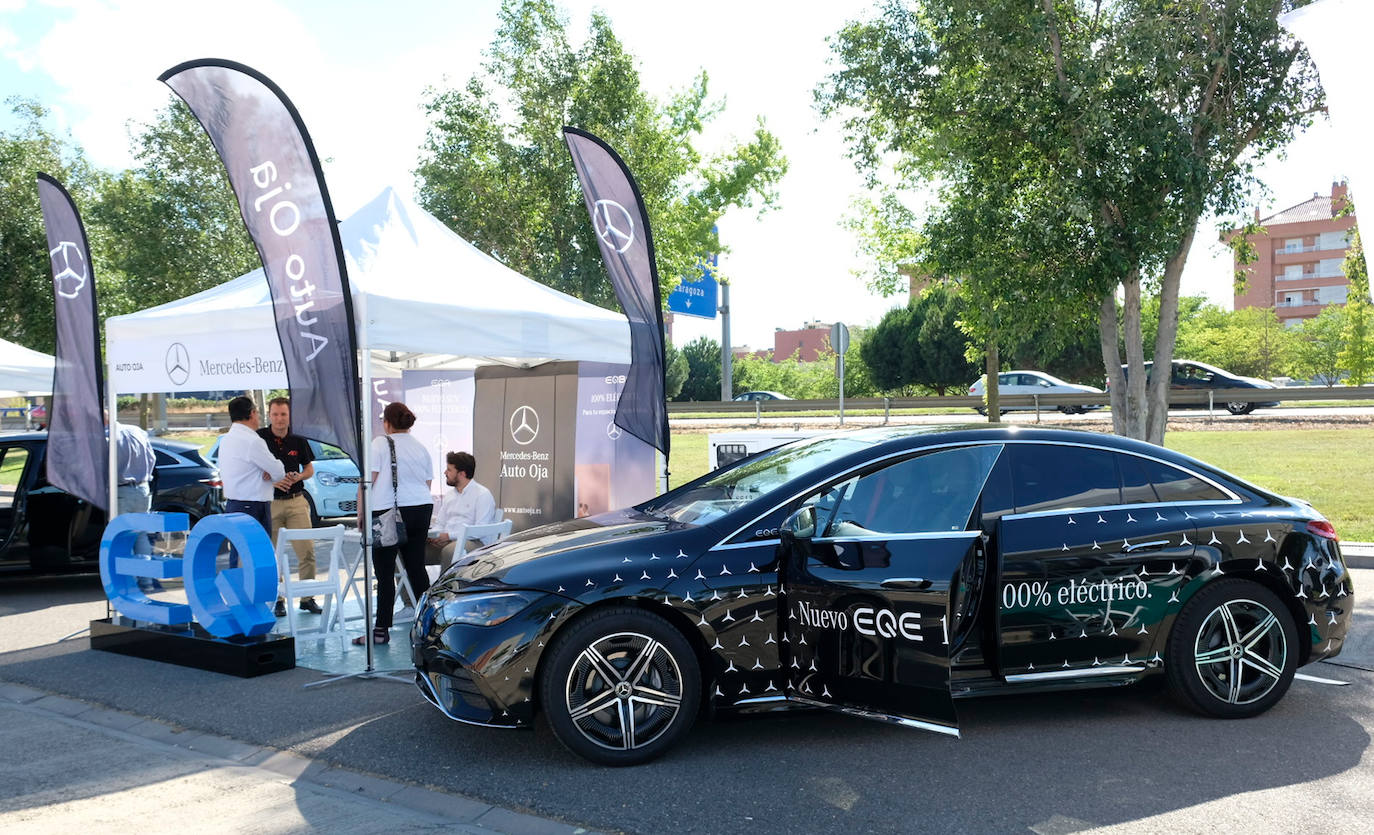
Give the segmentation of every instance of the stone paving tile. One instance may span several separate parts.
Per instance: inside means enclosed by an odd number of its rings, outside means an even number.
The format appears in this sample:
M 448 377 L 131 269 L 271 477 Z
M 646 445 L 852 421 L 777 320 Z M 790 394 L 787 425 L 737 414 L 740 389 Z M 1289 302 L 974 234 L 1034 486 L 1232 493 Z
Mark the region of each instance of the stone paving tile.
M 263 768 L 292 780 L 300 780 L 313 781 L 318 774 L 328 769 L 324 763 L 287 752 L 277 751 L 270 749 L 263 749 L 257 754 L 251 755 L 243 760 L 243 764 Z
M 106 708 L 93 708 L 79 715 L 81 720 L 112 729 L 125 731 L 142 722 L 147 721 L 143 717 Z
M 505 808 L 494 807 L 475 821 L 477 825 L 511 835 L 570 835 L 589 832 L 587 829 L 513 811 Z
M 377 799 L 387 799 L 398 793 L 404 786 L 402 784 L 344 769 L 330 768 L 313 777 L 311 781 L 323 785 L 355 792 Z
M 47 696 L 30 703 L 32 706 L 70 717 L 75 717 L 90 710 L 92 706 L 84 702 L 60 696 Z
M 0 698 L 17 703 L 27 703 L 36 701 L 47 696 L 46 692 L 19 684 L 4 682 L 0 682 Z
M 196 752 L 220 757 L 238 762 L 241 762 L 264 749 L 262 747 L 212 734 L 199 734 L 191 738 L 177 743 L 179 747 L 183 747 Z
M 452 794 L 420 788 L 415 786 L 406 786 L 390 798 L 390 802 L 469 823 L 494 808 L 489 804 Z

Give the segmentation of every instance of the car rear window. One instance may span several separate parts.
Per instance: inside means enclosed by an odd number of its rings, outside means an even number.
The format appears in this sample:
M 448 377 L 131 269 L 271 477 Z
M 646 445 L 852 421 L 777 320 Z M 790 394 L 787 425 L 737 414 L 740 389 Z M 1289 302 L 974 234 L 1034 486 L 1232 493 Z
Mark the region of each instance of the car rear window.
M 1012 478 L 1017 513 L 1116 505 L 1121 503 L 1121 489 L 1113 453 L 1104 450 L 1062 445 L 1020 444 L 1011 446 Z
M 1160 462 L 1147 459 L 1137 459 L 1140 463 L 1141 468 L 1152 485 L 1160 501 L 1168 502 L 1187 501 L 1215 501 L 1226 500 L 1231 497 L 1211 484 L 1182 470 Z

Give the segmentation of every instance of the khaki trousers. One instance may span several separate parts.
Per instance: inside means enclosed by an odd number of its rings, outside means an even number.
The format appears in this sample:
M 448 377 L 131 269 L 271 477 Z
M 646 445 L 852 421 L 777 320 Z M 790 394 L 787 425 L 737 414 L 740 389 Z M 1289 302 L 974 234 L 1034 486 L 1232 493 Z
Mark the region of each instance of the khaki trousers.
M 278 532 L 283 528 L 294 529 L 313 528 L 308 502 L 302 494 L 285 499 L 274 499 L 271 507 L 272 539 L 275 548 Z M 299 576 L 301 580 L 313 579 L 316 575 L 316 561 L 313 541 L 296 541 L 291 544 L 295 550 L 299 568 Z
M 437 546 L 426 543 L 426 564 L 440 564 L 440 574 L 447 570 L 453 560 L 456 549 L 456 542 L 451 541 L 441 546 Z M 469 539 L 466 545 L 466 551 L 470 552 L 482 546 L 479 540 Z

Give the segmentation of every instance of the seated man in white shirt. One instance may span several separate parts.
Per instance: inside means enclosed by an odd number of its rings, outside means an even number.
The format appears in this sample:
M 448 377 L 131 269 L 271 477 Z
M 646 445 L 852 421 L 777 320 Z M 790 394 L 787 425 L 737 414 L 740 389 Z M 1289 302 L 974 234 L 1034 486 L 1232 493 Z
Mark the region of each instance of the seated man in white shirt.
M 446 457 L 447 463 L 445 472 L 447 485 L 436 508 L 432 527 L 441 533 L 427 541 L 426 563 L 439 563 L 442 573 L 451 565 L 457 544 L 454 540 L 461 526 L 493 524 L 500 521 L 501 517 L 489 490 L 473 479 L 476 464 L 474 456 L 467 452 L 449 452 Z M 469 539 L 464 547 L 469 551 L 495 541 L 494 534 L 478 539 Z

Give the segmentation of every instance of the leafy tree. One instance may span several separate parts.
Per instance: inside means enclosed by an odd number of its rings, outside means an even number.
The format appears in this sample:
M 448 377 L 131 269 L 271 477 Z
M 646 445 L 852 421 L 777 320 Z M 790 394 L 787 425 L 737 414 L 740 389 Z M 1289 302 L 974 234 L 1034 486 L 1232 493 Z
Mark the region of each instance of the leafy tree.
M 44 125 L 47 113 L 37 102 L 13 98 L 6 101 L 19 124 L 12 132 L 0 132 L 0 278 L 0 327 L 5 338 L 36 350 L 53 353 L 55 340 L 53 292 L 46 234 L 38 197 L 36 173 L 47 173 L 65 185 L 85 218 L 99 177 L 86 162 L 80 149 L 68 138 L 55 134 Z M 105 265 L 98 258 L 93 266 L 95 274 L 103 280 Z M 99 243 L 97 232 L 87 228 L 93 250 Z
M 130 140 L 137 166 L 108 181 L 89 215 L 104 231 L 99 246 L 114 271 L 109 292 L 101 302 L 108 316 L 164 303 L 210 288 L 262 265 L 245 227 L 221 161 L 198 121 L 181 100 L 173 99 L 150 123 L 139 125 Z
M 675 399 L 680 392 L 689 374 L 689 369 L 687 361 L 683 353 L 675 348 L 671 343 L 666 343 L 665 348 L 665 397 L 670 400 Z
M 1343 334 L 1344 346 L 1338 360 L 1342 368 L 1348 372 L 1348 383 L 1352 385 L 1363 385 L 1374 380 L 1374 307 L 1370 300 L 1370 284 L 1367 266 L 1363 253 L 1361 237 L 1357 228 L 1352 231 L 1350 247 L 1347 251 L 1343 266 L 1350 285 L 1345 309 L 1346 325 Z
M 965 308 L 959 292 L 942 284 L 934 284 L 904 307 L 888 311 L 864 345 L 864 359 L 876 387 L 885 391 L 914 386 L 932 387 L 940 397 L 950 388 L 966 386 L 977 374 L 977 368 L 967 360 L 968 338 L 956 325 Z
M 1324 308 L 1318 316 L 1303 321 L 1293 330 L 1292 368 L 1297 376 L 1322 382 L 1329 387 L 1335 385 L 1341 374 L 1340 356 L 1344 346 L 1344 332 L 1347 320 L 1346 308 L 1339 305 L 1331 305 Z
M 706 124 L 724 105 L 709 98 L 706 72 L 702 72 L 684 89 L 659 102 L 642 89 L 634 57 L 624 49 L 605 14 L 593 13 L 586 42 L 577 50 L 569 44 L 566 20 L 550 0 L 506 0 L 499 14 L 500 25 L 483 70 L 458 89 L 430 89 L 425 107 L 431 121 L 417 171 L 420 203 L 460 234 L 513 268 L 556 289 L 613 309 L 617 305 L 560 129 L 568 123 L 591 131 L 613 143 L 636 176 L 651 222 L 664 297 L 683 275 L 700 273 L 701 253 L 723 251 L 711 227 L 728 208 L 758 206 L 761 212 L 775 204 L 777 184 L 787 168 L 777 140 L 760 122 L 750 139 L 708 159 L 693 144 Z
M 687 377 L 676 399 L 695 401 L 719 401 L 721 386 L 721 349 L 719 344 L 707 337 L 702 336 L 683 347 L 681 353 L 689 367 Z
M 1161 442 L 1166 418 L 1167 375 L 1156 375 L 1146 391 L 1140 305 L 1147 291 L 1157 286 L 1161 308 L 1152 359 L 1163 367 L 1172 360 L 1177 324 L 1179 278 L 1201 215 L 1237 210 L 1252 184 L 1254 159 L 1285 144 L 1323 103 L 1316 71 L 1301 47 L 1278 26 L 1277 16 L 1305 0 L 1123 0 L 1106 4 L 1092 0 L 942 0 L 883 0 L 877 19 L 848 24 L 832 41 L 839 66 L 816 93 L 822 114 L 843 118 L 853 160 L 876 181 L 882 173 L 909 187 L 936 181 L 939 205 L 923 220 L 922 262 L 930 274 L 959 276 L 964 282 L 966 331 L 991 349 L 1033 331 L 1034 322 L 1055 321 L 1068 333 L 1083 319 L 1096 318 L 1103 361 L 1111 384 L 1114 427 L 1119 434 Z M 1133 372 L 1127 387 L 1121 371 L 1121 343 Z
M 1181 357 L 1215 365 L 1233 373 L 1267 378 L 1285 373 L 1289 368 L 1294 334 L 1283 327 L 1273 310 L 1268 308 L 1247 308 L 1236 311 L 1226 311 L 1214 305 L 1205 305 L 1196 316 L 1180 327 L 1176 350 Z

